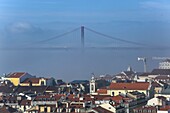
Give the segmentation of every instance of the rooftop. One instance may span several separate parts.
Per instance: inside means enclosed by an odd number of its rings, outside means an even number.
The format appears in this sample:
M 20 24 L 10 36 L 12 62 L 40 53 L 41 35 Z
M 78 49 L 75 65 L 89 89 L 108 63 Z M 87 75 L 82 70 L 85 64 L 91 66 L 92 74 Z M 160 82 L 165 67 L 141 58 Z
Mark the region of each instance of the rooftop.
M 154 78 L 155 79 L 165 79 L 166 80 L 170 79 L 170 76 L 168 75 L 161 75 Z
M 92 109 L 100 113 L 114 113 L 110 111 L 103 108 L 99 106 L 100 107 L 96 107 Z
M 107 94 L 107 89 L 99 89 L 98 88 L 97 93 L 102 94 Z
M 149 82 L 136 82 L 134 83 L 111 83 L 109 87 L 109 89 L 114 90 L 147 90 L 148 89 L 150 85 Z
M 151 74 L 152 73 L 146 72 L 144 73 L 139 74 L 139 76 L 147 77 L 147 76 Z
M 122 102 L 124 97 L 119 95 L 116 96 L 110 97 L 106 97 L 102 100 L 111 100 L 116 102 L 117 103 L 121 103 L 121 100 Z
M 141 107 L 135 108 L 135 110 L 144 110 L 142 111 L 147 110 L 156 110 L 158 109 L 154 106 L 143 106 Z
M 163 87 L 158 83 L 156 82 L 152 82 L 152 86 L 155 87 Z
M 4 106 L 0 108 L 0 113 L 16 113 L 19 112 L 15 109 L 11 107 L 4 105 Z
M 170 62 L 170 59 L 166 59 L 161 62 Z
M 48 87 L 46 86 L 37 86 L 31 87 L 33 86 L 29 87 L 31 86 L 18 86 L 14 92 L 15 93 L 22 93 L 29 92 L 40 93 L 44 93 Z
M 15 87 L 5 86 L 0 86 L 0 92 L 6 93 L 10 93 L 14 91 L 12 90 L 16 88 Z
M 170 75 L 170 69 L 153 69 L 151 73 L 151 74 L 156 75 Z
M 166 106 L 160 108 L 161 111 L 166 111 L 170 110 L 170 105 L 166 105 Z
M 8 78 L 19 78 L 26 74 L 26 72 L 16 72 L 9 74 Z
M 85 84 L 90 82 L 87 80 L 75 80 L 69 83 L 74 84 Z

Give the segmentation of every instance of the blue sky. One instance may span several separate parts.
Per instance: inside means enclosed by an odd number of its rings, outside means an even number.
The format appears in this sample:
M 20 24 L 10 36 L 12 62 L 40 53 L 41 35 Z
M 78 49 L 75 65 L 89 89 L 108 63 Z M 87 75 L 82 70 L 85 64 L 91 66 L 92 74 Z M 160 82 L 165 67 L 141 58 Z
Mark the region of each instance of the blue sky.
M 0 1 L 1 17 L 1 21 L 5 22 L 6 23 L 5 19 L 8 19 L 8 21 L 23 21 L 36 22 L 34 23 L 41 22 L 59 21 L 76 22 L 104 22 L 116 20 L 127 20 L 132 21 L 137 20 L 135 21 L 147 20 L 145 21 L 152 20 L 168 20 L 169 5 L 170 4 L 168 0 L 133 0 L 129 1 L 119 0 L 106 0 L 108 1 L 103 0 L 97 1 L 99 0 L 91 0 L 93 1 L 87 0 L 52 0 L 48 1 L 42 0 L 9 0 L 2 0 Z M 164 17 L 160 17 L 161 14 Z
M 152 41 L 153 38 L 156 38 L 155 43 L 159 43 L 159 38 L 167 40 L 168 38 L 170 26 L 170 0 L 132 0 L 128 1 L 122 0 L 64 0 L 52 0 L 48 1 L 44 0 L 0 0 L 0 32 L 1 40 L 5 43 L 13 42 L 18 41 L 13 45 L 18 45 L 18 42 L 22 43 L 25 42 L 32 42 L 50 37 L 64 32 L 83 25 L 87 26 L 104 33 L 113 36 L 118 37 L 129 40 L 135 40 L 140 42 L 144 41 L 144 43 Z M 102 43 L 102 39 L 99 43 Z M 96 39 L 92 40 L 95 41 Z M 148 39 L 148 41 L 145 40 Z
M 16 71 L 24 71 L 39 75 L 59 75 L 59 77 L 70 80 L 76 77 L 81 78 L 81 77 L 86 79 L 90 77 L 90 73 L 105 74 L 105 73 L 114 74 L 123 70 L 129 65 L 135 67 L 137 71 L 141 71 L 144 67 L 135 59 L 139 56 L 144 56 L 148 57 L 157 56 L 166 56 L 170 54 L 166 51 L 158 51 L 160 52 L 150 50 L 146 51 L 125 51 L 104 51 L 100 52 L 96 51 L 94 52 L 88 51 L 87 53 L 81 54 L 68 51 L 69 52 L 53 51 L 2 51 L 2 48 L 36 46 L 40 47 L 63 46 L 80 46 L 80 31 L 75 32 L 63 38 L 50 41 L 49 42 L 35 45 L 33 43 L 67 32 L 82 25 L 108 35 L 126 40 L 134 41 L 151 45 L 169 46 L 170 38 L 170 0 L 0 0 L 0 55 L 0 73 L 6 73 Z M 85 46 L 123 46 L 125 45 L 114 40 L 105 39 L 95 34 L 85 31 Z M 147 62 L 151 63 L 150 70 L 158 65 L 151 61 Z

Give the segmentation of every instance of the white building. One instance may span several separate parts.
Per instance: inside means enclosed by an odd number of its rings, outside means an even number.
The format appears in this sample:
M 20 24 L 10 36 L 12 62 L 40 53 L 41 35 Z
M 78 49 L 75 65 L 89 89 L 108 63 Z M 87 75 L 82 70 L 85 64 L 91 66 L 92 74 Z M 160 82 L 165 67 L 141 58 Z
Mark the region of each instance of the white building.
M 165 106 L 166 104 L 166 98 L 162 96 L 158 96 L 158 97 L 153 98 L 149 100 L 148 99 L 147 105 L 150 106 Z
M 159 69 L 170 69 L 170 59 L 167 59 L 159 63 Z

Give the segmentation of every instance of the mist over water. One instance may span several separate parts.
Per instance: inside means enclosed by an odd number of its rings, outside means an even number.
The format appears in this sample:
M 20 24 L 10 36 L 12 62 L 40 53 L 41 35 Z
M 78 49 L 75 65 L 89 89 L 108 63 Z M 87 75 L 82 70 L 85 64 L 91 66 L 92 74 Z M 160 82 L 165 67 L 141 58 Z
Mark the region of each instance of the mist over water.
M 141 61 L 137 61 L 137 57 L 146 57 L 147 59 L 147 70 L 150 71 L 154 68 L 158 68 L 158 64 L 160 60 L 152 60 L 152 57 L 166 57 L 170 56 L 169 50 L 143 49 L 116 49 L 112 50 L 92 49 L 88 49 L 83 52 L 80 50 L 35 50 L 32 49 L 28 50 L 0 50 L 0 71 L 1 75 L 4 73 L 14 72 L 18 71 L 22 71 L 27 72 L 33 75 L 45 77 L 53 77 L 57 79 L 62 79 L 65 81 L 70 81 L 76 79 L 90 79 L 91 75 L 91 73 L 93 73 L 97 76 L 104 74 L 108 74 L 113 75 L 127 69 L 128 65 L 132 67 L 134 71 L 142 72 L 143 70 L 143 62 Z

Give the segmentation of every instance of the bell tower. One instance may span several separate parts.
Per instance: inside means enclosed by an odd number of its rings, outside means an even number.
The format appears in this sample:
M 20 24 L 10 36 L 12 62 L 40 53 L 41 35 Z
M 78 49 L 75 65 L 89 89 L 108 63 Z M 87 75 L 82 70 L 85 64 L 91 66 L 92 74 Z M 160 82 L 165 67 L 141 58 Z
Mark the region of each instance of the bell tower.
M 94 76 L 93 75 L 90 81 L 90 94 L 92 94 L 96 92 L 96 85 Z

